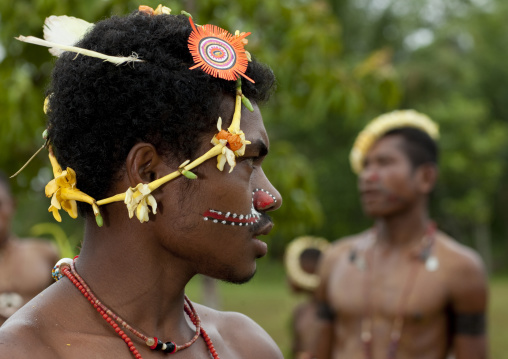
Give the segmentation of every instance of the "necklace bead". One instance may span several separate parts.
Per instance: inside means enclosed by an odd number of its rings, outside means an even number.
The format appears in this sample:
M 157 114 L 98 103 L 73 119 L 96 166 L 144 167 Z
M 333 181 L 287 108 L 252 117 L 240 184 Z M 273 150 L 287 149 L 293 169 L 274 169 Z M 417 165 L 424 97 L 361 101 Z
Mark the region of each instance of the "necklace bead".
M 76 271 L 74 265 L 74 261 L 59 263 L 59 274 L 64 275 L 69 279 L 99 313 L 102 317 L 114 330 L 126 344 L 129 349 L 136 359 L 142 359 L 142 357 L 132 341 L 126 333 L 118 326 L 117 321 L 125 328 L 141 339 L 153 350 L 161 350 L 165 353 L 172 354 L 191 346 L 197 339 L 201 335 L 207 345 L 209 351 L 214 359 L 220 359 L 215 349 L 211 340 L 206 332 L 201 326 L 201 321 L 190 300 L 185 295 L 184 300 L 184 310 L 192 322 L 196 327 L 196 332 L 193 338 L 188 342 L 182 345 L 176 345 L 172 340 L 165 343 L 155 337 L 148 337 L 132 327 L 98 300 L 85 282 Z

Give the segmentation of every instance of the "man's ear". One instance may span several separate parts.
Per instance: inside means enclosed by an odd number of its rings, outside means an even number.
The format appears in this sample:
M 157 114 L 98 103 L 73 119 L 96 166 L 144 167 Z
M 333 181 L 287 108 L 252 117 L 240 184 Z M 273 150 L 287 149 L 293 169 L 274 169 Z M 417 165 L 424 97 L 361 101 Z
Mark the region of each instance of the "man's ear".
M 129 152 L 126 161 L 126 173 L 131 187 L 135 187 L 138 183 L 148 183 L 160 177 L 158 171 L 162 170 L 161 165 L 163 162 L 160 156 L 152 144 L 141 142 L 133 146 Z
M 431 163 L 427 163 L 422 165 L 418 168 L 420 181 L 419 182 L 419 186 L 422 193 L 427 194 L 431 193 L 435 186 L 437 180 L 438 174 L 438 169 L 436 165 Z

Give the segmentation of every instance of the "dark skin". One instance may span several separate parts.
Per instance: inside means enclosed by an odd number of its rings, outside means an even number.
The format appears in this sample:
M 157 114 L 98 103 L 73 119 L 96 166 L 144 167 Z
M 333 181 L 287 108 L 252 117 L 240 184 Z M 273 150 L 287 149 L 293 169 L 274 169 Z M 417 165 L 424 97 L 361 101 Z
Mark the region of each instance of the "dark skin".
M 28 238 L 18 239 L 11 232 L 11 225 L 15 210 L 15 202 L 5 185 L 0 181 L 0 326 L 17 310 L 52 283 L 51 269 L 58 260 L 58 252 L 55 245 L 48 241 Z
M 366 294 L 373 305 L 373 358 L 386 358 L 395 317 L 400 309 L 399 302 L 415 262 L 414 257 L 420 253 L 421 239 L 427 230 L 429 221 L 427 206 L 428 195 L 433 189 L 437 176 L 437 170 L 434 165 L 428 164 L 413 168 L 404 152 L 403 139 L 398 134 L 379 139 L 370 149 L 359 177 L 359 188 L 364 211 L 376 220 L 377 238 L 369 231 L 339 241 L 326 253 L 321 266 L 322 283 L 317 292 L 317 299 L 331 307 L 335 315 L 331 320 L 323 321 L 319 343 L 316 347 L 317 359 L 335 358 L 366 359 L 360 337 L 362 330 L 361 324 L 366 312 L 365 299 Z M 448 328 L 452 320 L 450 315 L 485 314 L 487 302 L 487 290 L 486 277 L 482 262 L 478 255 L 437 230 L 433 253 L 439 260 L 439 268 L 435 271 L 428 271 L 421 260 L 417 276 L 409 279 L 414 282 L 407 304 L 403 309 L 404 325 L 396 359 L 445 359 L 451 351 L 456 359 L 478 359 L 487 358 L 487 335 L 450 334 Z M 370 259 L 372 281 L 366 293 L 366 270 L 360 268 L 350 260 L 351 251 L 359 246 L 365 248 L 365 257 Z
M 261 165 L 269 147 L 268 139 L 258 107 L 254 105 L 255 111 L 242 110 L 242 129 L 253 144 L 247 146 L 245 156 L 237 159 L 237 165 L 231 174 L 228 165 L 222 173 L 216 167 L 216 159 L 209 160 L 195 169 L 198 179 L 193 181 L 181 177 L 164 185 L 153 193 L 159 205 L 157 215 L 150 215 L 150 221 L 142 224 L 135 218 L 129 220 L 124 203 L 115 203 L 100 209 L 104 212 L 105 226 L 98 229 L 93 218 L 87 218 L 84 243 L 76 266 L 77 270 L 101 301 L 141 332 L 180 344 L 186 343 L 194 336 L 194 327 L 184 313 L 183 306 L 185 287 L 189 280 L 198 273 L 229 281 L 243 282 L 252 277 L 256 269 L 256 259 L 266 254 L 266 244 L 256 238 L 269 232 L 273 224 L 264 214 L 261 226 L 233 227 L 202 220 L 202 214 L 211 208 L 249 213 L 252 202 L 252 191 L 256 188 L 265 188 L 278 199 L 261 213 L 277 209 L 281 202 L 280 195 L 263 173 Z M 64 278 L 52 286 L 9 320 L 0 332 L 0 358 L 26 357 L 49 358 L 101 358 L 133 358 L 126 345 L 69 280 Z M 220 357 L 225 358 L 282 358 L 281 352 L 268 334 L 249 318 L 237 313 L 219 312 L 197 304 L 195 308 Z M 137 143 L 126 158 L 126 171 L 111 191 L 112 196 L 142 182 L 146 183 L 172 172 L 185 159 L 169 160 L 160 156 L 150 143 Z M 200 338 L 191 347 L 175 354 L 175 358 L 203 358 L 209 355 L 204 339 Z M 165 358 L 166 354 L 150 350 L 145 344 L 128 332 L 139 352 L 145 358 Z M 221 118 L 231 120 L 234 108 L 233 98 L 226 97 L 221 107 Z M 210 140 L 217 131 L 213 130 L 210 134 L 199 139 L 200 154 L 211 148 Z
M 292 358 L 297 359 L 312 359 L 312 345 L 315 340 L 315 336 L 319 328 L 319 322 L 317 318 L 316 306 L 316 302 L 313 296 L 315 292 L 301 287 L 296 283 L 288 279 L 289 285 L 291 289 L 294 293 L 299 293 L 305 295 L 307 299 L 294 308 L 292 315 Z M 300 266 L 305 272 L 316 275 L 319 258 L 303 258 L 300 256 Z

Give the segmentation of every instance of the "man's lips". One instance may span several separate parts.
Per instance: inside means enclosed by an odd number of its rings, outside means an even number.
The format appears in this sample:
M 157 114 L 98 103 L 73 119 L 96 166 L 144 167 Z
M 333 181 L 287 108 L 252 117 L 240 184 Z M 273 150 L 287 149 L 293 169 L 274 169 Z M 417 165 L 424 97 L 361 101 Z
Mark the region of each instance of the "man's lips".
M 360 194 L 362 201 L 367 202 L 378 199 L 387 193 L 380 189 L 362 189 L 364 190 L 360 190 Z
M 273 222 L 270 221 L 272 220 L 268 220 L 268 222 L 258 230 L 255 233 L 255 237 L 259 236 L 260 235 L 268 235 L 272 229 L 273 227 Z

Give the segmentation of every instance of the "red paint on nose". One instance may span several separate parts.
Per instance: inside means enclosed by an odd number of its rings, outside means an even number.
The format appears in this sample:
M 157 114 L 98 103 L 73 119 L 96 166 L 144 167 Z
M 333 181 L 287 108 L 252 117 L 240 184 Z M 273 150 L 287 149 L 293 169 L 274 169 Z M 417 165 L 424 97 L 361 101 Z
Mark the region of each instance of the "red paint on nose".
M 262 210 L 269 208 L 272 204 L 276 201 L 274 197 L 268 193 L 262 190 L 258 190 L 254 193 L 253 198 L 254 208 Z

